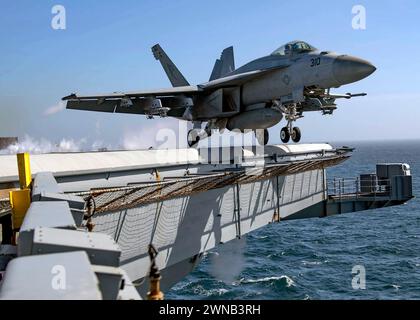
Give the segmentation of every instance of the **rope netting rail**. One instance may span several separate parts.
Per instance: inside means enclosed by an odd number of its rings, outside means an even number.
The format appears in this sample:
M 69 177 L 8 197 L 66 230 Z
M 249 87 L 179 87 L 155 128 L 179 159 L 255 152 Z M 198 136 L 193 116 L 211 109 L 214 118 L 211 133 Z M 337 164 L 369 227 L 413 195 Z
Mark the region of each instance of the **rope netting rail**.
M 179 197 L 188 196 L 198 193 L 231 185 L 240 184 L 246 184 L 268 179 L 272 177 L 291 174 L 320 169 L 336 165 L 346 160 L 349 157 L 345 155 L 337 155 L 323 158 L 272 164 L 261 167 L 233 169 L 233 170 L 200 175 L 191 175 L 183 177 L 173 178 L 163 180 L 152 183 L 148 183 L 138 184 L 122 187 L 99 189 L 93 189 L 86 192 L 73 193 L 71 194 L 83 197 L 92 213 L 100 213 L 109 212 L 133 208 L 150 203 L 159 202 Z

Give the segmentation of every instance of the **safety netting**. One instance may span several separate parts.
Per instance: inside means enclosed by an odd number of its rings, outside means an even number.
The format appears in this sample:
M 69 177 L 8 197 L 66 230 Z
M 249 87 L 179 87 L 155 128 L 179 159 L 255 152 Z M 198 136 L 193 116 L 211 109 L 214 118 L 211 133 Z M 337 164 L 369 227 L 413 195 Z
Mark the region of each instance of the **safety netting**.
M 175 198 L 194 195 L 194 194 L 228 186 L 238 184 L 246 184 L 264 180 L 281 175 L 288 175 L 306 171 L 317 170 L 336 165 L 346 160 L 348 155 L 334 155 L 334 156 L 270 164 L 260 167 L 253 167 L 247 168 L 241 167 L 221 170 L 212 172 L 207 174 L 189 175 L 183 177 L 171 178 L 165 179 L 151 183 L 143 183 L 131 185 L 123 187 L 93 189 L 85 192 L 73 193 L 71 194 L 83 197 L 87 203 L 89 211 L 93 214 L 116 211 L 133 208 L 150 203 L 159 202 Z

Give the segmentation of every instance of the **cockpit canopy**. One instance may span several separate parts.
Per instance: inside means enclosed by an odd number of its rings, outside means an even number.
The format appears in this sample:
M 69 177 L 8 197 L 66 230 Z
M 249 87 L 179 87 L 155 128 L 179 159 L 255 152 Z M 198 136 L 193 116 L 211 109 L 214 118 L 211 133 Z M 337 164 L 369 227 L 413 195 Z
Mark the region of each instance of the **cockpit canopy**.
M 270 55 L 273 55 L 284 56 L 292 54 L 297 54 L 315 51 L 317 50 L 316 48 L 305 42 L 301 41 L 292 41 L 282 46 L 276 50 Z

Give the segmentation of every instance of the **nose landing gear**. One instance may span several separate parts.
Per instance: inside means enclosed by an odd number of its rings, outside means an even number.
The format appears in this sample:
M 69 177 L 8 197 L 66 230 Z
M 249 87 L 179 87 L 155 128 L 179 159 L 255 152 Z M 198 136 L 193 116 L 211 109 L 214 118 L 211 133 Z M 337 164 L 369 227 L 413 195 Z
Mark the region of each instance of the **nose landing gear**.
M 299 127 L 292 127 L 292 129 L 290 132 L 289 127 L 283 127 L 280 133 L 280 137 L 283 143 L 287 143 L 291 140 L 296 143 L 300 142 L 301 138 L 301 131 Z
M 300 142 L 301 138 L 301 132 L 300 128 L 296 127 L 293 127 L 293 122 L 303 117 L 300 113 L 297 112 L 296 108 L 296 104 L 292 104 L 283 108 L 283 111 L 285 115 L 285 119 L 287 120 L 287 126 L 283 128 L 282 129 L 280 133 L 280 137 L 283 143 L 288 143 L 292 138 L 292 141 L 296 143 Z
M 292 130 L 291 138 L 293 142 L 297 143 L 300 142 L 301 138 L 301 131 L 299 127 L 294 127 Z
M 280 137 L 283 143 L 288 143 L 290 140 L 290 135 L 288 127 L 283 127 L 285 128 L 282 128 L 280 133 Z

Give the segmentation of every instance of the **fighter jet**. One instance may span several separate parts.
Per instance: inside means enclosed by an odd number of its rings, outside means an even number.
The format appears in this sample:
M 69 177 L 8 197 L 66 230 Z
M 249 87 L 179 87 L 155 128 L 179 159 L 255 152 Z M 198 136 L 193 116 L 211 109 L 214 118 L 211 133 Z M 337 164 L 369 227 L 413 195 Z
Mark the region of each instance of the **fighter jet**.
M 258 142 L 263 145 L 267 144 L 269 139 L 268 128 L 276 126 L 284 117 L 287 123 L 280 131 L 280 138 L 285 143 L 291 141 L 298 143 L 301 138 L 301 130 L 293 124 L 307 112 L 319 111 L 324 115 L 332 114 L 337 109 L 336 100 L 342 98 L 347 99 L 366 95 L 366 93 L 350 94 L 332 94 L 331 89 L 362 80 L 372 74 L 377 69 L 369 62 L 353 56 L 339 54 L 329 51 L 321 51 L 303 41 L 292 41 L 282 46 L 270 54 L 252 61 L 237 69 L 235 67 L 233 47 L 226 48 L 215 62 L 209 81 L 198 85 L 190 85 L 159 44 L 152 47 L 153 56 L 159 60 L 173 87 L 165 89 L 81 96 L 73 94 L 63 98 L 67 103 L 67 109 L 71 109 L 117 113 L 124 113 L 145 115 L 149 118 L 157 117 L 170 117 L 193 122 L 193 128 L 188 133 L 187 139 L 189 147 L 197 145 L 200 140 L 211 135 L 213 130 L 239 130 L 243 132 L 251 129 L 256 133 Z M 203 130 L 202 123 L 206 124 Z

